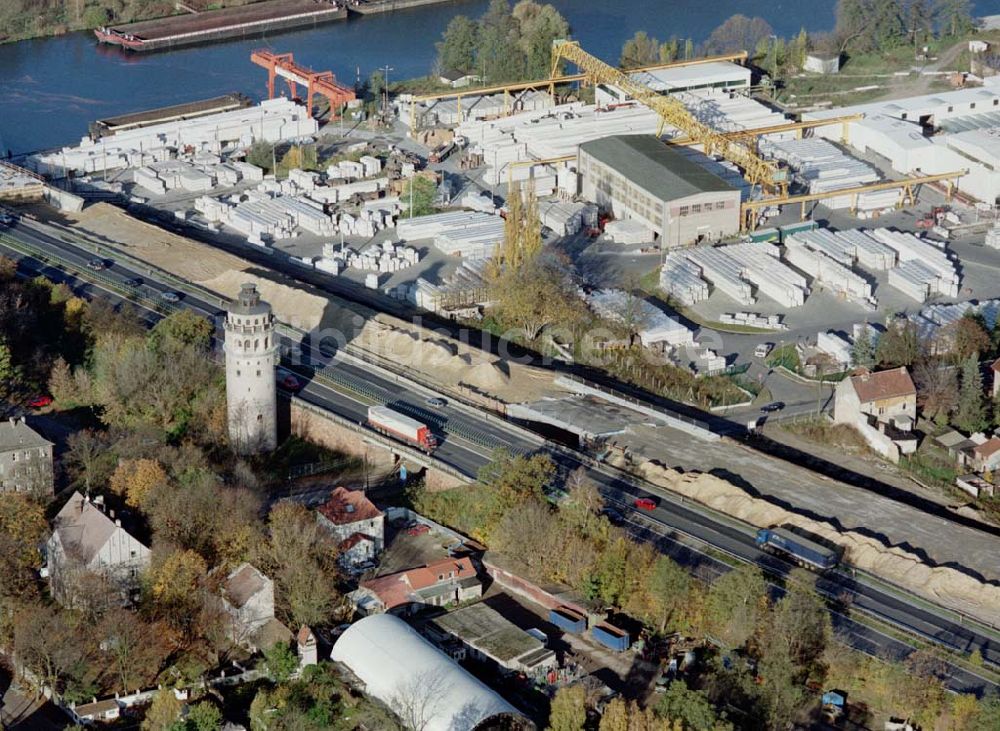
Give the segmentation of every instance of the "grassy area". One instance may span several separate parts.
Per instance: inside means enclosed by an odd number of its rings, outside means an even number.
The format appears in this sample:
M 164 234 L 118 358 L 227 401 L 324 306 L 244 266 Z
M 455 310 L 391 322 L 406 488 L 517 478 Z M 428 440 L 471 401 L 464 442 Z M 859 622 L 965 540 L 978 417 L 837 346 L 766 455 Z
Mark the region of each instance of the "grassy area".
M 783 367 L 792 372 L 798 373 L 801 367 L 801 363 L 797 349 L 794 344 L 787 344 L 774 349 L 766 361 L 768 366 L 772 368 Z
M 841 450 L 865 453 L 870 451 L 862 435 L 850 425 L 844 424 L 833 424 L 824 419 L 813 419 L 806 421 L 785 423 L 780 426 L 787 431 L 808 440 Z
M 959 473 L 953 460 L 944 452 L 932 446 L 926 441 L 914 455 L 900 459 L 900 467 L 918 481 L 929 485 L 946 488 L 952 488 Z

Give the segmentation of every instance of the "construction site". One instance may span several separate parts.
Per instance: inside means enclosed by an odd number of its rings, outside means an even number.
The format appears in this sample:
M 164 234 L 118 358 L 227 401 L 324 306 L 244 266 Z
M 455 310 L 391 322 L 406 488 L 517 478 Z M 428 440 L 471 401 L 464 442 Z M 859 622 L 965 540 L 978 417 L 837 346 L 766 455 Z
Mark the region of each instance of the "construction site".
M 102 121 L 82 144 L 33 157 L 32 169 L 169 213 L 176 221 L 218 238 L 281 253 L 297 266 L 350 280 L 410 306 L 455 317 L 477 318 L 487 301 L 486 266 L 504 237 L 505 200 L 513 185 L 536 196 L 546 244 L 571 254 L 586 292 L 616 291 L 652 277 L 662 303 L 649 303 L 651 321 L 675 315 L 662 302 L 684 309 L 697 322 L 808 334 L 849 333 L 852 325 L 932 302 L 995 297 L 989 273 L 961 260 L 967 246 L 1000 246 L 996 224 L 995 109 L 1000 103 L 1000 82 L 988 79 L 981 88 L 790 118 L 755 96 L 754 74 L 744 53 L 683 60 L 623 72 L 590 54 L 574 41 L 555 41 L 550 78 L 483 88 L 458 88 L 442 94 L 383 98 L 381 126 L 345 135 L 343 119 L 362 103 L 330 74 L 298 66 L 292 54 L 255 50 L 250 60 L 267 72 L 268 99 L 254 106 L 234 95 L 183 109 Z M 310 144 L 326 152 L 310 170 L 290 168 L 282 176 L 246 161 L 247 150 L 260 141 L 281 149 Z M 695 347 L 696 356 L 674 354 L 673 362 L 707 374 L 729 367 L 742 355 L 703 348 L 689 337 L 698 327 L 681 317 L 689 332 L 660 348 Z M 436 185 L 435 214 L 413 217 L 405 193 L 416 176 Z M 315 116 L 329 108 L 330 116 L 324 125 Z

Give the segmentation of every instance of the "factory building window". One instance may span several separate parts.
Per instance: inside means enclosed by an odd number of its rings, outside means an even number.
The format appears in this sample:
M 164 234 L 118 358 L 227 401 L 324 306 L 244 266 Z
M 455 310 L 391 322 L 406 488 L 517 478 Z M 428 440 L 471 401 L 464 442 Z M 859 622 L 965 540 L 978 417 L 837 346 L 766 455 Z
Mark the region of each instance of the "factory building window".
M 690 210 L 688 206 L 681 206 L 679 210 L 679 216 L 688 216 L 690 212 Z
M 718 201 L 715 206 L 716 210 L 721 210 L 725 209 L 726 205 L 726 201 Z
M 901 115 L 901 119 L 903 120 L 907 120 L 908 116 L 908 113 L 904 112 Z
M 691 213 L 693 214 L 697 214 L 701 213 L 701 204 L 693 204 L 691 207 Z

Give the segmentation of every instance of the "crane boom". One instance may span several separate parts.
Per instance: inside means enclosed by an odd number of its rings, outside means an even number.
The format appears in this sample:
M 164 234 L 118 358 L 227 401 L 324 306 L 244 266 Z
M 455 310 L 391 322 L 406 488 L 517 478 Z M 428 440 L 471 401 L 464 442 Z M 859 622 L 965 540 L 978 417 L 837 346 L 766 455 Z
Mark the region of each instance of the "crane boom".
M 758 155 L 745 139 L 732 139 L 697 120 L 681 102 L 668 95 L 663 95 L 633 81 L 628 73 L 613 67 L 583 50 L 577 41 L 555 40 L 553 44 L 553 60 L 552 77 L 558 76 L 562 60 L 573 63 L 596 83 L 613 85 L 658 114 L 660 118 L 659 137 L 665 125 L 676 128 L 692 141 L 702 145 L 706 154 L 716 154 L 740 167 L 744 172 L 745 178 L 753 185 L 759 185 L 770 192 L 782 193 L 787 189 L 786 175 L 775 163 L 765 160 Z

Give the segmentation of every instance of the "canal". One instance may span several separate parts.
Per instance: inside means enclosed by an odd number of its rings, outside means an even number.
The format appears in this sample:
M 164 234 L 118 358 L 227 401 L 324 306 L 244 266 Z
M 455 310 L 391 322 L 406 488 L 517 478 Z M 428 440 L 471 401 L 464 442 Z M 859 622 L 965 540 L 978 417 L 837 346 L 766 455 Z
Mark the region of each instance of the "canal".
M 281 52 L 294 52 L 298 61 L 318 70 L 331 70 L 348 84 L 382 66 L 390 66 L 390 79 L 427 75 L 435 58 L 435 43 L 451 18 L 459 14 L 477 16 L 485 10 L 489 0 L 454 0 L 449 3 L 329 24 L 318 28 L 152 54 L 129 54 L 97 44 L 92 34 L 85 32 L 0 46 L 0 151 L 19 153 L 73 143 L 86 133 L 88 122 L 106 116 L 240 91 L 258 98 L 264 91 L 265 72 L 248 61 L 253 48 L 268 47 Z M 775 0 L 753 3 L 743 0 L 600 0 L 550 0 L 571 23 L 573 34 L 589 51 L 616 63 L 622 43 L 639 29 L 662 39 L 691 37 L 698 43 L 732 13 L 761 14 L 780 35 L 790 36 L 803 27 L 810 31 L 828 30 L 833 24 L 833 0 Z M 980 0 L 979 5 L 992 5 L 998 0 Z

